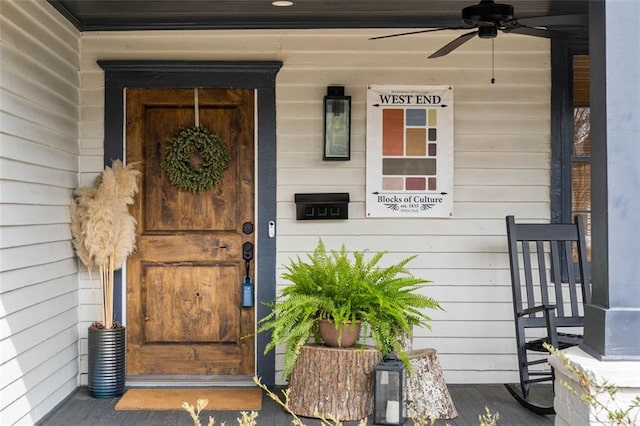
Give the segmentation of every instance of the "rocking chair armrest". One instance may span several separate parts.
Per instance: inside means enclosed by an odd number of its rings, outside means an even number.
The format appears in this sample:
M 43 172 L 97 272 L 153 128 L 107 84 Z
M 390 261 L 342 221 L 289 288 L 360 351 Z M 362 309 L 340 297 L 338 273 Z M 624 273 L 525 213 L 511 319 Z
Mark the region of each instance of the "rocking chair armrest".
M 527 315 L 534 313 L 541 312 L 547 312 L 543 315 L 547 318 L 549 314 L 549 312 L 553 312 L 556 308 L 556 305 L 542 305 L 534 307 L 525 309 L 517 313 L 518 316 L 522 316 Z
M 548 343 L 555 348 L 559 347 L 556 323 L 556 317 L 555 313 L 556 305 L 541 305 L 534 307 L 525 309 L 518 313 L 518 316 L 524 316 L 530 314 L 539 312 L 543 312 L 544 319 L 546 324 L 547 334 Z

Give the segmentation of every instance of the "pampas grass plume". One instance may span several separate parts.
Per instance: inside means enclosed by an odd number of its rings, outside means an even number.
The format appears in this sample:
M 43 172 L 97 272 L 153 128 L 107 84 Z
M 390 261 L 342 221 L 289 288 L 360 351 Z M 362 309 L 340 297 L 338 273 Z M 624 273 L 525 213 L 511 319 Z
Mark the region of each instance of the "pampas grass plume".
M 74 193 L 74 197 L 70 205 L 71 230 L 73 247 L 78 256 L 81 261 L 89 271 L 93 268 L 93 262 L 89 251 L 85 245 L 82 229 L 82 225 L 86 218 L 86 199 L 91 197 L 93 192 L 93 188 L 78 188 Z
M 117 196 L 122 199 L 125 204 L 130 205 L 134 202 L 134 196 L 138 190 L 138 179 L 141 173 L 141 172 L 136 169 L 138 163 L 131 163 L 124 166 L 121 161 L 115 161 L 112 166 L 116 181 Z
M 123 165 L 121 161 L 115 160 L 110 167 L 106 167 L 96 180 L 94 187 L 82 187 L 74 190 L 74 198 L 70 206 L 71 228 L 74 249 L 82 262 L 90 271 L 94 265 L 100 268 L 101 299 L 103 323 L 106 328 L 111 328 L 112 322 L 113 290 L 113 272 L 121 267 L 135 248 L 136 221 L 127 208 L 134 202 L 134 196 L 138 189 L 138 180 L 140 173 L 134 164 Z

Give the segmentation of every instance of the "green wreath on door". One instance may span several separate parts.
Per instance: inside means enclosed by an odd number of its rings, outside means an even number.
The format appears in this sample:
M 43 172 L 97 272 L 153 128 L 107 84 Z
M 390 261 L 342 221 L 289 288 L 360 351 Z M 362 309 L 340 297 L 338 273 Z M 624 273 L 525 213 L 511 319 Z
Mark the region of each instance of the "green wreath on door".
M 170 183 L 180 190 L 198 193 L 217 186 L 220 182 L 230 159 L 225 143 L 217 134 L 199 126 L 182 129 L 178 135 L 170 139 L 166 151 L 166 156 L 161 166 L 165 172 Z M 194 162 L 194 155 L 202 161 Z

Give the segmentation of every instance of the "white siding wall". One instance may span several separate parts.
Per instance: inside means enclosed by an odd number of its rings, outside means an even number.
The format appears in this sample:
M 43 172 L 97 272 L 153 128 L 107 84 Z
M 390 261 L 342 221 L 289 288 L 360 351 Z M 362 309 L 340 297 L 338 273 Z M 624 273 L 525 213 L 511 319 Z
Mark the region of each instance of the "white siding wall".
M 0 424 L 33 424 L 76 389 L 78 382 L 78 290 L 77 268 L 70 242 L 68 206 L 72 189 L 77 186 L 78 166 L 78 147 L 79 33 L 49 5 L 40 1 L 1 1 L 0 52 L 2 64 L 0 78 L 0 342 Z
M 433 331 L 417 330 L 414 348 L 436 347 L 448 383 L 501 382 L 516 379 L 516 365 L 505 236 L 504 215 L 514 214 L 520 219 L 549 220 L 550 106 L 550 45 L 546 39 L 502 34 L 495 40 L 495 85 L 491 85 L 491 41 L 474 39 L 447 57 L 429 60 L 427 55 L 460 34 L 456 32 L 442 32 L 373 41 L 368 37 L 394 32 L 390 30 L 311 30 L 261 31 L 84 33 L 81 41 L 81 168 L 89 180 L 102 166 L 103 73 L 96 64 L 97 59 L 214 60 L 281 60 L 284 64 L 277 78 L 278 210 L 278 284 L 287 285 L 279 276 L 289 257 L 314 249 L 319 236 L 333 249 L 345 242 L 350 250 L 389 250 L 388 261 L 419 254 L 411 266 L 416 274 L 432 280 L 426 292 L 439 300 L 447 312 L 433 312 Z M 450 219 L 365 219 L 365 94 L 367 84 L 453 85 L 455 101 L 455 195 L 454 216 Z M 322 98 L 330 84 L 346 85 L 346 94 L 353 96 L 351 162 L 322 162 Z M 293 198 L 296 192 L 350 192 L 351 198 L 349 221 L 296 222 Z M 82 302 L 90 303 L 90 295 L 83 295 Z

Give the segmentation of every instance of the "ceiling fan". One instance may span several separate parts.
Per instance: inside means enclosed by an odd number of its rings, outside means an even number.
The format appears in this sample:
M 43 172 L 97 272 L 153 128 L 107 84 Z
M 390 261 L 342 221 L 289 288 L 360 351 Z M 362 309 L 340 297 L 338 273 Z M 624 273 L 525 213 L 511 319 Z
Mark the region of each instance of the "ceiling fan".
M 560 31 L 540 28 L 539 27 L 557 26 L 561 25 L 568 26 L 585 25 L 587 21 L 587 16 L 583 14 L 539 16 L 518 19 L 514 17 L 514 9 L 512 5 L 496 3 L 492 0 L 481 0 L 478 4 L 462 8 L 461 18 L 465 25 L 457 27 L 452 27 L 422 30 L 375 37 L 370 40 L 445 30 L 456 30 L 475 29 L 475 30 L 461 35 L 432 54 L 427 58 L 437 58 L 448 54 L 477 35 L 481 38 L 494 39 L 497 35 L 499 30 L 505 33 L 515 33 L 545 38 L 566 37 L 566 33 Z

